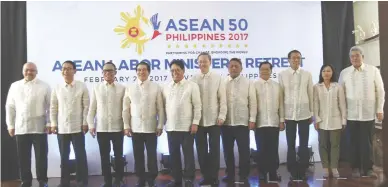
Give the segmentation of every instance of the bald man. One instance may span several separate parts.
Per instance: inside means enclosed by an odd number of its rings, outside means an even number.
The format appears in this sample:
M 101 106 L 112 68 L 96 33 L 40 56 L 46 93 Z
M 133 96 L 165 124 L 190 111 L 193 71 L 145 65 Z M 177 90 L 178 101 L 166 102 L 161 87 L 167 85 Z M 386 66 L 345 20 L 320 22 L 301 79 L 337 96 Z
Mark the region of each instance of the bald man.
M 36 170 L 37 179 L 39 182 L 39 187 L 47 187 L 47 156 L 48 150 L 47 133 L 49 133 L 49 123 L 50 125 L 49 116 L 50 92 L 50 88 L 48 84 L 36 78 L 38 70 L 34 63 L 28 62 L 23 67 L 23 72 L 24 78 L 11 84 L 8 94 L 6 104 L 6 122 L 10 137 L 16 137 L 18 158 L 22 183 L 21 187 L 32 187 L 31 158 L 31 150 L 33 145 L 35 152 Z

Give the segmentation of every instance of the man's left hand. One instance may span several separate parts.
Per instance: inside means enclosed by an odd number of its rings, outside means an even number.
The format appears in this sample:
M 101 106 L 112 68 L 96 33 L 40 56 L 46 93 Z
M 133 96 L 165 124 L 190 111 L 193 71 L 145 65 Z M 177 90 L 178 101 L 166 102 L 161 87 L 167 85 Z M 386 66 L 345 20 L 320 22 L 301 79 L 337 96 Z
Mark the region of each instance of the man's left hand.
M 82 128 L 84 134 L 86 134 L 88 131 L 88 125 L 83 125 Z
M 198 125 L 196 124 L 192 124 L 190 128 L 191 135 L 192 133 L 193 135 L 197 133 L 198 129 Z
M 382 122 L 384 118 L 384 117 L 383 113 L 377 113 L 376 115 L 379 122 Z
M 47 126 L 49 127 L 46 127 L 45 132 L 48 134 L 52 134 L 51 131 L 51 127 Z
M 157 129 L 156 133 L 156 137 L 157 135 L 158 137 L 163 133 L 163 129 Z
M 249 122 L 249 130 L 253 130 L 257 127 L 256 126 L 255 122 Z
M 284 122 L 280 122 L 279 126 L 279 130 L 282 131 L 286 130 L 285 129 L 285 125 Z
M 313 117 L 312 117 L 308 120 L 309 124 L 312 124 L 314 120 L 313 121 Z
M 217 125 L 221 126 L 222 124 L 223 126 L 224 120 L 220 119 L 219 119 L 217 121 Z

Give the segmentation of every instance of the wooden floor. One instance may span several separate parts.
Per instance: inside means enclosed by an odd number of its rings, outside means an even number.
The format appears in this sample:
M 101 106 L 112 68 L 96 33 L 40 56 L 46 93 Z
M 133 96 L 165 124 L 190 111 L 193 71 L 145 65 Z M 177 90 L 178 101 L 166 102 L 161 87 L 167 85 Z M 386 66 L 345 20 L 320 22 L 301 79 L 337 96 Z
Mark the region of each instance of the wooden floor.
M 256 169 L 252 169 L 250 180 L 250 185 L 246 185 L 236 184 L 234 186 L 267 187 L 287 187 L 285 186 L 294 187 L 377 187 L 383 180 L 382 172 L 377 170 L 378 178 L 364 178 L 352 179 L 348 178 L 350 174 L 350 169 L 340 169 L 341 179 L 322 180 L 322 169 L 321 164 L 317 163 L 310 168 L 309 178 L 307 182 L 289 182 L 289 175 L 286 169 L 285 165 L 281 165 L 279 169 L 279 173 L 283 180 L 279 183 L 264 184 L 258 182 L 257 174 Z M 99 187 L 103 182 L 103 176 L 89 176 L 89 187 Z M 157 179 L 157 186 L 164 187 L 171 179 L 171 177 L 167 175 L 159 175 Z M 137 177 L 133 175 L 126 177 L 126 187 L 133 187 L 136 185 Z M 6 182 L 2 182 L 2 187 L 19 187 L 20 182 L 16 181 L 10 181 Z M 58 186 L 59 178 L 50 178 L 48 184 L 49 187 L 54 187 Z M 200 172 L 198 170 L 196 178 L 198 182 L 201 178 Z M 219 187 L 227 187 L 228 185 L 221 182 Z M 220 180 L 224 174 L 224 170 L 220 170 Z M 34 181 L 33 187 L 38 187 L 37 181 Z M 195 186 L 198 186 L 197 182 Z

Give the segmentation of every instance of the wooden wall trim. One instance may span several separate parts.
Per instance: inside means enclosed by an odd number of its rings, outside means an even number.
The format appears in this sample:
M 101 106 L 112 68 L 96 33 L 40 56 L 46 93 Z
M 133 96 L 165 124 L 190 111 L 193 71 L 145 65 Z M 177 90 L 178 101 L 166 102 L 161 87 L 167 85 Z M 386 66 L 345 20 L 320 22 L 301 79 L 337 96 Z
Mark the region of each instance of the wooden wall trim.
M 382 77 L 384 84 L 385 90 L 388 90 L 388 2 L 380 1 L 378 3 L 379 14 L 379 18 L 380 48 L 380 66 Z M 383 150 L 383 167 L 385 179 L 387 179 L 388 177 L 388 94 L 386 94 L 385 97 L 384 114 L 384 118 L 382 126 Z

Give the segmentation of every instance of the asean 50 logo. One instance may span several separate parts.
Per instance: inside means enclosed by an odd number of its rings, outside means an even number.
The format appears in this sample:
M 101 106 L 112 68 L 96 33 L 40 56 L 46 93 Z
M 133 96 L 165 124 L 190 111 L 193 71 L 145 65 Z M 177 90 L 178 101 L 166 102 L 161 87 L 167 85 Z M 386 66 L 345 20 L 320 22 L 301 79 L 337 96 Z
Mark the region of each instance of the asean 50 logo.
M 128 12 L 120 12 L 121 18 L 125 23 L 125 25 L 120 25 L 113 29 L 118 35 L 122 35 L 125 37 L 121 41 L 121 48 L 129 48 L 135 45 L 135 50 L 140 56 L 144 51 L 144 47 L 147 42 L 154 39 L 160 35 L 159 29 L 160 25 L 160 20 L 158 23 L 158 13 L 155 14 L 149 18 L 145 17 L 144 12 L 141 6 L 137 6 L 134 10 L 132 15 Z

